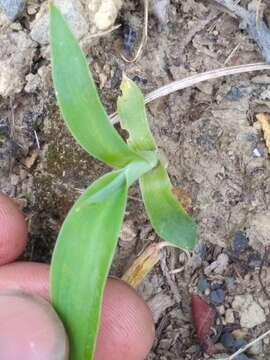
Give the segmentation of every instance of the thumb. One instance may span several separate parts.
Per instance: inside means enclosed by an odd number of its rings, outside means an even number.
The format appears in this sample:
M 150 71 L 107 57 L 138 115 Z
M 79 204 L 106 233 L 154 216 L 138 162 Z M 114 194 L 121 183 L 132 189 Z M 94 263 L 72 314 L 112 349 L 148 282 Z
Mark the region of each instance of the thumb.
M 35 360 L 47 360 L 51 359 L 60 360 L 68 360 L 68 343 L 64 328 L 56 313 L 47 301 L 39 297 L 24 293 L 20 291 L 9 291 L 0 291 L 0 360 L 16 360 L 20 359 Z

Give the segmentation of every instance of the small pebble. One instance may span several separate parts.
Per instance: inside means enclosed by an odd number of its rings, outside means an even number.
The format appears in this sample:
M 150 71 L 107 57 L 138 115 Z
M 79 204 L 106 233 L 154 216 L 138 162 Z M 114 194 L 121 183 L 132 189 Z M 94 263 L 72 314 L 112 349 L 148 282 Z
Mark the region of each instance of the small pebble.
M 225 313 L 225 320 L 226 324 L 233 323 L 234 323 L 235 319 L 234 318 L 234 313 L 232 309 L 227 309 Z
M 235 337 L 230 333 L 226 332 L 221 336 L 220 341 L 221 343 L 224 347 L 232 352 L 235 352 L 247 345 L 247 341 L 243 339 L 235 339 Z
M 263 353 L 263 343 L 262 341 L 258 341 L 248 349 L 247 352 L 252 355 L 258 355 Z
M 154 0 L 152 1 L 151 2 L 151 8 L 150 6 L 151 11 L 156 17 L 159 21 L 162 26 L 166 25 L 168 21 L 168 10 L 170 2 L 169 0 Z
M 205 244 L 201 242 L 199 242 L 196 246 L 194 250 L 194 253 L 199 256 L 203 259 L 205 257 L 207 250 L 207 248 Z
M 192 270 L 190 271 L 193 272 L 197 269 L 202 265 L 202 260 L 199 256 L 195 255 L 196 256 L 192 256 L 188 263 L 188 267 Z
M 209 296 L 211 292 L 212 291 L 208 288 L 209 289 L 206 289 L 204 293 L 206 295 L 204 296 Z
M 197 288 L 201 291 L 203 292 L 204 291 L 209 288 L 210 288 L 210 285 L 206 278 L 202 275 L 200 275 L 200 276 L 197 283 Z
M 224 315 L 225 313 L 225 309 L 224 305 L 221 305 L 217 307 L 218 312 L 220 315 Z
M 24 0 L 0 0 L 0 7 L 6 15 L 11 21 L 14 21 L 22 12 L 24 8 L 25 4 Z
M 235 342 L 235 338 L 233 337 L 231 333 L 226 332 L 226 333 L 223 334 L 220 339 L 221 344 L 227 349 L 233 351 Z
M 236 339 L 234 345 L 234 349 L 232 350 L 236 351 L 240 350 L 238 349 L 245 347 L 243 346 L 247 345 L 247 341 L 243 339 Z
M 254 149 L 253 149 L 252 153 L 253 157 L 262 157 L 263 155 L 263 153 L 260 149 L 256 148 Z
M 225 297 L 224 292 L 223 290 L 219 288 L 220 289 L 216 289 L 212 291 L 210 296 L 211 300 L 212 303 L 218 306 L 218 305 L 222 305 L 224 302 Z
M 233 86 L 227 95 L 227 98 L 230 100 L 234 101 L 238 101 L 242 96 L 242 94 L 241 90 L 237 87 L 235 87 Z
M 234 289 L 235 287 L 235 279 L 232 277 L 226 277 L 225 280 L 226 285 L 228 290 Z
M 147 83 L 147 79 L 141 78 L 140 76 L 136 75 L 134 75 L 132 79 L 133 81 L 138 83 L 139 84 L 146 85 Z
M 237 231 L 235 234 L 232 244 L 232 249 L 237 253 L 239 253 L 243 251 L 247 248 L 249 244 L 249 240 L 246 235 L 243 231 Z
M 262 257 L 259 252 L 255 252 L 251 254 L 250 254 L 248 258 L 248 265 L 252 268 L 259 268 L 261 266 L 262 258 Z
M 216 260 L 212 262 L 209 266 L 205 267 L 205 274 L 208 275 L 212 272 L 213 272 L 220 275 L 223 273 L 224 273 L 228 266 L 229 260 L 228 254 L 222 253 L 220 254 L 219 254 Z
M 236 360 L 251 360 L 246 354 L 243 353 L 238 355 L 233 359 Z

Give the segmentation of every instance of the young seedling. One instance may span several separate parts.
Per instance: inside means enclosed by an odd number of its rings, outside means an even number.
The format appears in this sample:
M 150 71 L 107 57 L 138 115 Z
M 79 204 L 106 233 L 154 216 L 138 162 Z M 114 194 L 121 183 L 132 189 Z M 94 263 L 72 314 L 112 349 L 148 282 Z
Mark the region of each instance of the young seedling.
M 118 99 L 117 110 L 121 120 L 121 126 L 130 133 L 126 144 L 111 123 L 101 103 L 85 58 L 76 40 L 59 10 L 51 2 L 50 7 L 50 34 L 53 80 L 57 99 L 66 124 L 74 138 L 89 154 L 113 167 L 113 171 L 103 176 L 89 186 L 84 193 L 76 202 L 67 216 L 60 231 L 53 254 L 50 279 L 51 283 L 51 297 L 52 303 L 65 325 L 70 340 L 70 360 L 86 360 L 93 359 L 97 333 L 99 328 L 100 312 L 104 288 L 114 253 L 127 202 L 128 189 L 138 178 L 147 213 L 154 228 L 161 238 L 183 249 L 192 250 L 196 242 L 196 226 L 172 193 L 172 187 L 165 168 L 160 159 L 157 147 L 148 125 L 144 104 L 144 98 L 138 87 L 126 77 L 121 84 L 122 96 Z

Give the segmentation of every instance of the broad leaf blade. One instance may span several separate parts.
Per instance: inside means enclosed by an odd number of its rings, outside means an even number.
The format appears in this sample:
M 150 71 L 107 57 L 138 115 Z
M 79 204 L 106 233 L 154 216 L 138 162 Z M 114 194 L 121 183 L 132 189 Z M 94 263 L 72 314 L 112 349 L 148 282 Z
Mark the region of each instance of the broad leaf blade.
M 118 98 L 117 105 L 117 111 L 119 115 L 120 119 L 121 127 L 125 129 L 129 132 L 129 137 L 128 142 L 131 148 L 137 151 L 148 151 L 155 150 L 156 146 L 155 141 L 151 133 L 148 122 L 146 114 L 144 101 L 144 97 L 142 93 L 135 83 L 126 77 L 124 77 L 121 86 L 122 95 Z
M 192 250 L 196 243 L 196 227 L 191 218 L 185 211 L 180 204 L 172 194 L 172 187 L 167 172 L 161 163 L 158 166 L 144 175 L 140 179 L 140 185 L 147 213 L 156 232 L 165 240 L 183 249 Z
M 50 36 L 52 63 L 53 80 L 56 94 L 63 116 L 68 127 L 72 134 L 81 146 L 92 155 L 110 165 L 118 167 L 123 167 L 137 156 L 131 151 L 114 128 L 109 119 L 99 98 L 94 81 L 88 67 L 85 57 L 82 52 L 77 41 L 67 25 L 66 21 L 60 12 L 52 3 L 50 6 Z
M 53 256 L 51 271 L 51 296 L 53 305 L 58 313 L 64 324 L 70 340 L 70 360 L 89 360 L 93 358 L 97 333 L 99 325 L 100 311 L 104 287 L 114 252 L 124 214 L 127 198 L 127 183 L 123 182 L 101 202 L 87 206 L 83 206 L 88 198 L 105 187 L 118 176 L 119 171 L 115 171 L 104 176 L 91 185 L 75 204 L 68 215 L 59 234 Z

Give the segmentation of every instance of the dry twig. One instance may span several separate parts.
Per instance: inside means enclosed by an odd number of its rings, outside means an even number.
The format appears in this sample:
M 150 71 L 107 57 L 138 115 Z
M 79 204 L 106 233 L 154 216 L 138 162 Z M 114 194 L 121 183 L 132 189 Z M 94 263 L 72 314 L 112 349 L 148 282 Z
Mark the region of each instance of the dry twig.
M 226 76 L 255 71 L 266 70 L 270 70 L 270 64 L 264 63 L 255 63 L 251 64 L 247 64 L 235 66 L 221 68 L 198 74 L 193 75 L 186 78 L 174 81 L 155 90 L 146 95 L 145 100 L 146 104 L 159 98 L 168 95 L 172 93 L 195 85 L 202 82 L 211 80 Z M 115 113 L 110 116 L 113 124 L 120 122 L 116 113 Z

